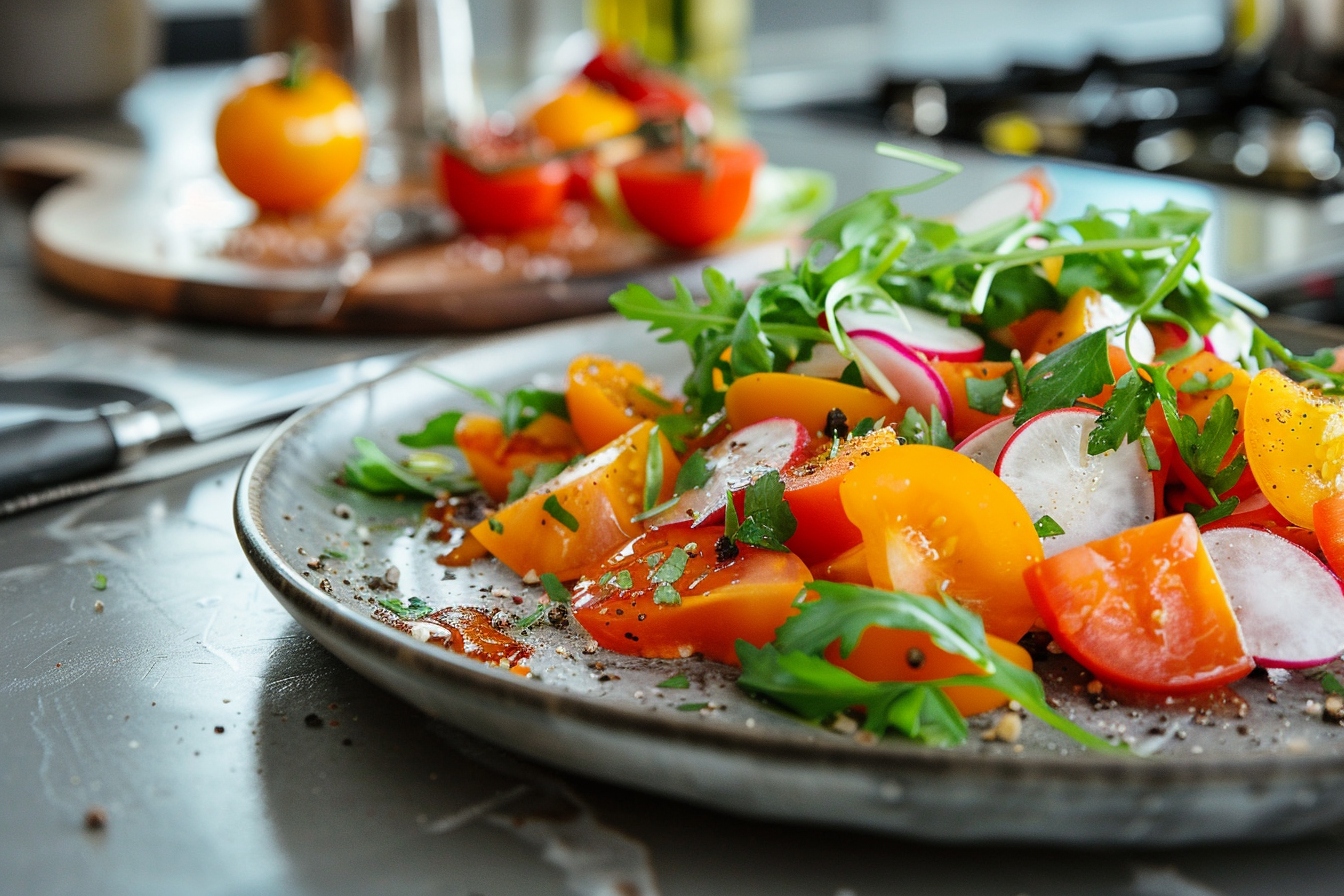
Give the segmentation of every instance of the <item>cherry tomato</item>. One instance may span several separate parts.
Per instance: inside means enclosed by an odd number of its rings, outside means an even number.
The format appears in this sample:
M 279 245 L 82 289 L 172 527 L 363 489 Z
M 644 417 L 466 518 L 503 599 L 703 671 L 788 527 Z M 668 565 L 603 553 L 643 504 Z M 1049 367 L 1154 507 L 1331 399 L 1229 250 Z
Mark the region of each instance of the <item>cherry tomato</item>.
M 520 576 L 550 572 L 565 580 L 573 579 L 643 531 L 639 523 L 631 521 L 643 508 L 646 463 L 653 425 L 646 422 L 559 474 L 554 479 L 499 510 L 492 518 L 477 525 L 470 532 L 497 558 Z M 680 466 L 664 436 L 658 434 L 664 457 L 664 478 L 657 500 L 669 499 Z
M 853 469 L 857 460 L 897 445 L 897 437 L 892 429 L 884 427 L 864 436 L 841 441 L 832 456 L 830 440 L 815 457 L 782 471 L 785 501 L 799 524 L 786 545 L 810 566 L 836 557 L 860 543 L 862 536 L 859 530 L 847 517 L 840 496 L 840 486 L 844 476 Z
M 565 399 L 574 428 L 586 451 L 594 451 L 623 434 L 638 423 L 681 411 L 681 403 L 661 396 L 661 381 L 646 374 L 640 366 L 631 362 L 617 361 L 594 355 L 579 355 L 570 364 Z
M 1338 495 L 1315 502 L 1313 509 L 1313 520 L 1320 547 L 1331 569 L 1339 575 L 1344 568 L 1344 495 Z
M 942 379 L 947 388 L 952 401 L 952 413 L 950 419 L 950 434 L 955 441 L 960 441 L 998 417 L 1015 413 L 1019 403 L 1016 387 L 1006 392 L 1003 406 L 998 413 L 992 415 L 970 407 L 967 397 L 966 379 L 989 380 L 1002 377 L 1014 369 L 1010 362 L 951 362 L 934 360 L 929 363 Z
M 641 116 L 647 120 L 688 119 L 696 123 L 698 133 L 708 132 L 710 121 L 708 108 L 693 88 L 671 74 L 652 68 L 630 48 L 618 46 L 607 46 L 583 67 L 582 74 L 592 82 L 610 89 L 619 96 L 636 104 Z
M 314 210 L 332 198 L 358 172 L 367 136 L 365 120 L 355 93 L 338 75 L 324 69 L 315 69 L 285 78 L 249 86 L 226 102 L 216 122 L 215 141 L 220 166 L 230 183 L 265 210 L 285 213 Z
M 459 421 L 455 430 L 455 441 L 467 460 L 475 477 L 489 496 L 500 503 L 505 500 L 514 472 L 521 471 L 532 474 L 540 463 L 566 463 L 584 449 L 569 423 L 551 414 L 544 414 L 506 439 L 502 423 L 498 418 L 477 414 L 465 414 Z
M 736 379 L 729 387 L 725 396 L 725 407 L 730 424 L 735 430 L 772 417 L 785 417 L 799 421 L 814 435 L 822 432 L 831 409 L 842 409 L 850 426 L 865 418 L 895 423 L 901 419 L 904 410 L 885 397 L 864 387 L 850 385 L 827 379 L 787 373 L 757 373 Z
M 948 653 L 935 646 L 927 634 L 872 626 L 864 631 L 849 657 L 842 657 L 837 644 L 827 650 L 827 659 L 868 681 L 899 681 L 918 682 L 963 675 L 981 674 L 979 668 L 963 657 Z M 1006 704 L 1009 698 L 997 690 L 971 686 L 957 686 L 944 689 L 945 693 L 964 717 L 996 709 Z M 989 634 L 987 639 L 991 648 L 1016 665 L 1029 671 L 1034 668 L 1029 653 L 1017 644 Z
M 525 161 L 499 167 L 479 165 L 476 160 L 462 157 L 447 148 L 439 153 L 440 184 L 445 200 L 462 221 L 464 227 L 473 234 L 510 233 L 550 225 L 557 219 L 569 179 L 569 169 L 565 161 L 554 158 L 543 161 Z
M 1062 552 L 1026 570 L 1025 580 L 1046 627 L 1068 654 L 1101 679 L 1138 690 L 1174 694 L 1208 690 L 1245 676 L 1253 668 L 1227 597 L 1200 538 L 1193 516 L 1179 514 Z
M 616 652 L 651 657 L 676 658 L 698 653 L 720 662 L 737 664 L 735 644 L 741 638 L 758 647 L 774 639 L 775 630 L 794 612 L 794 601 L 810 578 L 806 566 L 793 554 L 739 545 L 735 556 L 719 563 L 713 546 L 724 531 L 721 527 L 670 526 L 654 530 L 632 541 L 600 566 L 590 569 L 574 591 L 574 616 L 601 646 Z M 678 547 L 688 554 L 683 572 L 676 574 L 662 572 L 669 556 Z M 664 589 L 658 590 L 659 579 L 672 579 Z M 622 587 L 627 575 L 630 587 Z
M 668 149 L 642 155 L 618 165 L 615 170 L 620 192 L 631 215 L 639 224 L 667 243 L 688 249 L 702 246 L 729 236 L 743 218 L 749 201 L 755 171 L 764 162 L 764 154 L 754 143 L 703 143 L 703 162 L 688 159 L 681 149 Z
M 1296 383 L 1274 369 L 1264 369 L 1253 378 L 1246 396 L 1244 424 L 1245 446 L 1250 468 L 1269 502 L 1293 524 L 1309 528 L 1313 526 L 1313 506 L 1319 501 L 1344 492 L 1344 402 Z
M 531 121 L 538 135 L 549 141 L 556 150 L 561 152 L 588 147 L 604 140 L 631 133 L 640 125 L 640 116 L 633 103 L 581 79 L 568 85 L 558 94 L 532 112 Z
M 981 616 L 987 630 L 1012 642 L 1020 638 L 1036 620 L 1036 611 L 1023 583 L 1022 572 L 1043 558 L 1042 545 L 1027 510 L 1005 482 L 969 458 L 947 449 L 924 445 L 900 445 L 857 460 L 854 468 L 841 480 L 840 495 L 847 516 L 862 532 L 871 580 L 875 586 L 932 596 L 944 591 Z

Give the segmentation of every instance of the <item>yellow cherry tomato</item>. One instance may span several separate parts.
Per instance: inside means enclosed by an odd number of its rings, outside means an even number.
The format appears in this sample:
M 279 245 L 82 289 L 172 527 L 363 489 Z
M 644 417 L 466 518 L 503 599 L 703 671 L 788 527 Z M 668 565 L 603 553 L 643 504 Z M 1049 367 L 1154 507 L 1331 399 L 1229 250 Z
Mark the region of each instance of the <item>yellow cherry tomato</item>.
M 1250 468 L 1270 504 L 1294 525 L 1313 528 L 1313 504 L 1344 491 L 1344 400 L 1323 395 L 1295 382 L 1273 369 L 1264 369 L 1252 379 L 1245 401 L 1245 446 Z
M 533 112 L 532 121 L 538 135 L 550 141 L 557 151 L 565 151 L 587 147 L 607 139 L 625 135 L 635 130 L 640 125 L 640 117 L 634 104 L 614 94 L 585 82 L 575 82 Z
M 288 77 L 247 87 L 224 104 L 216 123 L 215 140 L 220 167 L 231 183 L 265 210 L 286 213 L 317 209 L 333 197 L 358 172 L 367 134 L 365 119 L 355 93 L 341 77 L 325 69 L 316 69 Z
M 1037 615 L 1022 577 L 1025 570 L 1043 559 L 1043 549 L 1029 513 L 1011 489 L 992 472 L 966 457 L 948 449 L 924 445 L 899 445 L 859 459 L 841 483 L 840 494 L 846 515 L 861 530 L 870 577 L 875 586 L 931 596 L 945 592 L 982 617 L 987 631 L 1013 642 L 1030 628 Z

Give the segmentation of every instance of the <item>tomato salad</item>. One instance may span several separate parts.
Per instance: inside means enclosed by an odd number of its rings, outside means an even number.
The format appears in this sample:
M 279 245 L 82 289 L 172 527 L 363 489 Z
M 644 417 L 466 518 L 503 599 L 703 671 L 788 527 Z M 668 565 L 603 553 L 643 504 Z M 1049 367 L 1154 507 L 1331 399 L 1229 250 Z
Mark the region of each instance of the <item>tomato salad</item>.
M 1020 642 L 1043 635 L 1115 692 L 1164 696 L 1212 692 L 1260 668 L 1313 669 L 1344 654 L 1344 595 L 1335 574 L 1344 558 L 1344 381 L 1333 352 L 1298 356 L 1259 328 L 1260 304 L 1202 271 L 1197 255 L 1206 212 L 1170 204 L 1154 212 L 1090 210 L 1076 219 L 1051 223 L 1027 211 L 969 228 L 903 213 L 898 197 L 951 176 L 955 164 L 886 144 L 878 150 L 937 170 L 924 184 L 875 192 L 828 215 L 812 228 L 813 247 L 796 263 L 766 274 L 749 297 L 711 268 L 704 272 L 704 304 L 677 282 L 670 300 L 633 285 L 611 297 L 615 311 L 688 348 L 692 370 L 676 395 L 632 361 L 583 355 L 571 362 L 563 392 L 526 387 L 501 396 L 472 388 L 493 413 L 447 413 L 402 440 L 411 447 L 457 446 L 472 475 L 397 463 L 365 440 L 343 475 L 348 486 L 437 497 L 440 507 L 477 488 L 490 496 L 484 518 L 463 530 L 448 563 L 499 562 L 546 591 L 541 605 L 512 624 L 516 633 L 570 615 L 607 651 L 661 658 L 700 656 L 741 667 L 740 688 L 815 721 L 847 713 L 870 730 L 943 745 L 966 739 L 968 717 L 1012 702 L 1097 751 L 1120 748 L 1054 712 Z

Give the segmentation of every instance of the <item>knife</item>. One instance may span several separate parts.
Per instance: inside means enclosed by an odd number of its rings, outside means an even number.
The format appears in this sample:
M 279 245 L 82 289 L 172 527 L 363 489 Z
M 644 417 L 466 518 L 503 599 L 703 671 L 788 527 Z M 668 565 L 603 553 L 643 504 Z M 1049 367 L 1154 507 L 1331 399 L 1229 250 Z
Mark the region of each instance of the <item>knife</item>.
M 0 379 L 0 405 L 7 406 L 10 425 L 0 428 L 0 499 L 103 473 L 137 461 L 154 445 L 174 441 L 207 442 L 263 422 L 286 416 L 301 407 L 330 398 L 349 388 L 384 375 L 409 359 L 411 352 L 363 358 L 225 388 L 199 400 L 172 404 L 146 391 L 127 386 L 90 380 L 59 378 Z

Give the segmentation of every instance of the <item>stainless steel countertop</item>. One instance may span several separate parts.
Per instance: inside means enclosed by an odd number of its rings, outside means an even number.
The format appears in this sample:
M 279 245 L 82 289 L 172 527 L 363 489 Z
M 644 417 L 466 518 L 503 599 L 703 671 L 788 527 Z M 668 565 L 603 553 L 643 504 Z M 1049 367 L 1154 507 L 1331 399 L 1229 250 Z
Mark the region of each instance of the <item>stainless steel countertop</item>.
M 320 648 L 274 602 L 241 556 L 229 515 L 241 461 L 0 521 L 0 893 L 215 894 L 283 893 L 510 894 L 767 894 L 822 896 L 897 894 L 1132 894 L 1136 896 L 1337 892 L 1342 829 L 1289 845 L 1088 853 L 1044 849 L 945 847 L 844 832 L 749 821 L 535 768 L 435 721 L 368 684 Z M 79 340 L 154 339 L 187 355 L 226 354 L 239 366 L 263 372 L 389 346 L 387 340 L 334 339 L 194 327 L 107 312 L 62 297 L 36 281 L 23 247 L 22 211 L 6 200 L 0 210 L 0 364 Z M 868 154 L 875 134 L 772 116 L 755 124 L 776 161 L 837 169 L 843 195 L 890 179 L 892 165 Z M 126 132 L 103 119 L 0 122 L 0 136 L 61 130 L 125 139 Z M 974 167 L 961 191 L 969 196 L 1022 163 L 967 154 Z M 1106 175 L 1053 166 L 1060 184 Z M 87 830 L 85 814 L 95 806 L 106 812 L 106 828 Z M 1237 234 L 1236 214 L 1225 210 L 1224 229 Z M 99 572 L 108 579 L 105 592 L 92 587 Z

